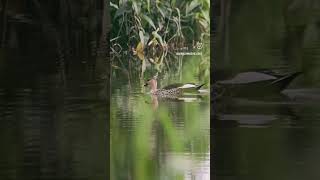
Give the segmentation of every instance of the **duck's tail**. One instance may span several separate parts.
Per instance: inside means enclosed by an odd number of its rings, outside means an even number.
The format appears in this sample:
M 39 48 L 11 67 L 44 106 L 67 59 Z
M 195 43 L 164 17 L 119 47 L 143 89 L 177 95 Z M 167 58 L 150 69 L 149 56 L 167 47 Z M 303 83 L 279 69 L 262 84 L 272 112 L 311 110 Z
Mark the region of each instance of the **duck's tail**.
M 203 86 L 206 84 L 204 83 L 196 87 L 197 91 L 198 90 Z
M 271 85 L 277 85 L 281 91 L 287 87 L 291 82 L 292 81 L 298 76 L 304 72 L 299 72 L 301 71 L 297 72 L 291 73 L 287 75 L 272 82 Z

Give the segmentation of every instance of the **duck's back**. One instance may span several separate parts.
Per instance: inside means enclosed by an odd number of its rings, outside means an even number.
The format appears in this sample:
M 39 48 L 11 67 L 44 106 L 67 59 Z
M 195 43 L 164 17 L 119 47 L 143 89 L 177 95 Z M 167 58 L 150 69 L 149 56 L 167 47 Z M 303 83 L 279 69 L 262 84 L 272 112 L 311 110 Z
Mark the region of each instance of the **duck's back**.
M 161 89 L 167 90 L 181 87 L 182 86 L 184 85 L 181 83 L 173 83 L 175 84 L 171 84 L 164 87 Z

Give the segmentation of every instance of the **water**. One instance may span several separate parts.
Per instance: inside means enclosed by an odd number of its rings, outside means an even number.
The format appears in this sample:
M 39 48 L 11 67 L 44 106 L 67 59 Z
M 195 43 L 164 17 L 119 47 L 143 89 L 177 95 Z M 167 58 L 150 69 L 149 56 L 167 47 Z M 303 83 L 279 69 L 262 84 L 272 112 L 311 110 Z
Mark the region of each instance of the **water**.
M 185 100 L 175 100 L 156 98 L 146 93 L 149 89 L 142 87 L 143 83 L 138 77 L 133 77 L 129 83 L 128 79 L 117 76 L 112 77 L 112 89 L 111 100 L 112 104 L 111 113 L 111 163 L 111 179 L 130 179 L 149 180 L 164 179 L 206 180 L 210 179 L 210 113 L 209 96 L 207 95 L 202 98 L 189 99 Z M 162 80 L 162 85 L 166 85 L 169 81 Z M 176 78 L 173 81 L 178 83 L 180 78 Z
M 6 73 L 6 80 L 1 81 L 0 94 L 0 125 L 1 129 L 0 134 L 1 141 L 0 164 L 0 179 L 100 179 L 104 179 L 107 175 L 107 141 L 106 136 L 107 130 L 107 120 L 106 102 L 98 96 L 101 89 L 101 84 L 93 81 L 79 78 L 76 80 L 69 79 L 67 86 L 61 86 L 61 80 L 58 73 L 36 73 L 29 71 L 21 77 L 22 68 L 17 67 L 10 69 L 20 73 L 14 74 Z
M 316 169 L 318 159 L 317 155 L 320 151 L 319 135 L 320 123 L 319 102 L 313 100 L 320 97 L 320 89 L 307 90 L 297 89 L 295 90 L 286 90 L 284 93 L 288 96 L 284 98 L 266 100 L 266 98 L 261 100 L 252 100 L 244 98 L 232 99 L 232 104 L 227 102 L 221 111 L 217 115 L 216 125 L 214 136 L 216 141 L 215 154 L 213 162 L 215 169 L 217 179 L 297 179 L 318 179 L 320 175 Z
M 276 1 L 272 0 L 263 2 L 241 1 L 229 1 L 216 7 L 217 12 L 223 12 L 223 7 L 225 14 L 218 13 L 218 25 L 216 35 L 217 69 L 230 70 L 236 72 L 259 68 L 278 69 L 291 72 L 296 71 L 303 71 L 303 75 L 298 76 L 283 93 L 285 95 L 274 97 L 263 95 L 259 98 L 248 98 L 244 97 L 234 98 L 229 98 L 216 102 L 214 129 L 213 136 L 215 140 L 212 162 L 216 179 L 276 179 L 319 179 L 318 163 L 320 150 L 319 137 L 320 128 L 319 103 L 320 92 L 319 87 L 319 74 L 320 70 L 319 61 L 319 15 L 320 8 L 318 1 L 301 1 L 298 5 L 296 1 Z M 220 26 L 224 23 L 224 27 Z

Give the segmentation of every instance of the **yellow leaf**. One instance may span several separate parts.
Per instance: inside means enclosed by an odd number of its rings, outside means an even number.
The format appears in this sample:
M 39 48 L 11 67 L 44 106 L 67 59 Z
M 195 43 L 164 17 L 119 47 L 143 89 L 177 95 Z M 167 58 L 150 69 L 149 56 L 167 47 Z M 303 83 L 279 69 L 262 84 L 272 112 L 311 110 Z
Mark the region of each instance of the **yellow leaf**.
M 144 61 L 144 45 L 140 42 L 139 42 L 136 48 L 136 53 L 140 60 Z

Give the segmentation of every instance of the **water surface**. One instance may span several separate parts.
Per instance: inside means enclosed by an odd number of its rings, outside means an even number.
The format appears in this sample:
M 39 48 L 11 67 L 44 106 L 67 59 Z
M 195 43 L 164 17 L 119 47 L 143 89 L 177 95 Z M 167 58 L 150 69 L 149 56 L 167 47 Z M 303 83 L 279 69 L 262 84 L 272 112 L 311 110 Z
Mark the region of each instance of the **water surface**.
M 210 112 L 209 97 L 197 98 L 193 100 L 188 99 L 187 101 L 157 98 L 146 93 L 150 90 L 143 87 L 143 82 L 137 76 L 129 81 L 126 77 L 117 76 L 119 77 L 112 77 L 111 114 L 111 163 L 111 179 L 137 179 L 141 180 L 158 179 L 165 179 L 206 180 L 210 179 L 210 121 L 209 116 Z M 166 85 L 170 82 L 163 80 L 157 84 Z M 180 82 L 178 78 L 174 78 L 171 82 Z
M 82 79 L 78 76 L 74 79 L 70 77 L 67 85 L 62 86 L 60 77 L 58 73 L 42 73 L 30 71 L 22 76 L 23 69 L 17 67 L 13 67 L 5 74 L 6 79 L 1 81 L 0 94 L 0 125 L 1 129 L 0 134 L 1 141 L 0 162 L 0 179 L 73 179 L 104 179 L 107 175 L 107 118 L 106 103 L 104 99 L 99 96 L 99 92 L 103 89 L 103 83 L 86 79 Z M 14 70 L 17 73 L 7 73 Z
M 262 95 L 258 98 L 249 98 L 245 97 L 229 98 L 216 102 L 214 129 L 213 137 L 215 138 L 213 165 L 217 179 L 257 179 L 276 180 L 291 179 L 295 180 L 304 179 L 320 179 L 320 174 L 318 168 L 319 164 L 320 142 L 319 136 L 320 128 L 319 99 L 320 47 L 319 39 L 320 31 L 319 24 L 320 20 L 319 15 L 320 6 L 319 1 L 308 1 L 274 0 L 260 2 L 244 0 L 245 1 L 223 1 L 215 6 L 217 11 L 216 51 L 217 57 L 216 61 L 217 69 L 228 70 L 237 72 L 261 68 L 291 72 L 302 71 L 303 73 L 293 81 L 283 94 L 276 97 Z

